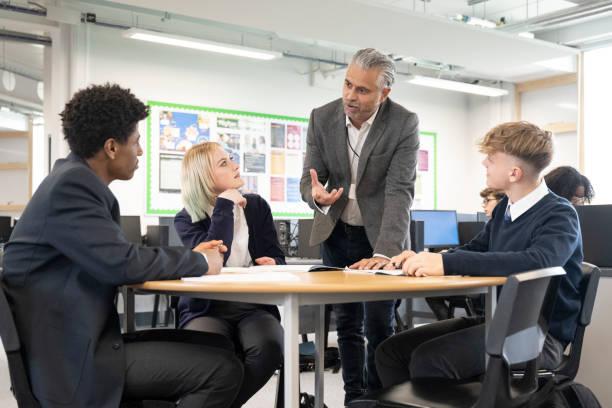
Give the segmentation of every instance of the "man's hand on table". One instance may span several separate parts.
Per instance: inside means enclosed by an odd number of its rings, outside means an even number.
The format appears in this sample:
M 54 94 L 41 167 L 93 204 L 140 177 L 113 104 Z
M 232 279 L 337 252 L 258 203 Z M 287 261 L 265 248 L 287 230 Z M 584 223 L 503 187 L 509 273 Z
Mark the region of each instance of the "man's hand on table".
M 349 266 L 350 269 L 368 270 L 375 269 L 381 269 L 391 261 L 387 258 L 381 257 L 373 257 L 371 258 L 365 258 Z

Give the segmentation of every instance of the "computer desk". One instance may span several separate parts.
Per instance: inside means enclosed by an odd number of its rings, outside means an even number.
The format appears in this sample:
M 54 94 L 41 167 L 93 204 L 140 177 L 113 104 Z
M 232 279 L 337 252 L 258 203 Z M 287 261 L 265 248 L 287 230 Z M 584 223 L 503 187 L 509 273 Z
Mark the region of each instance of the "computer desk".
M 451 276 L 419 278 L 350 273 L 339 271 L 315 272 L 264 272 L 260 274 L 226 274 L 232 277 L 212 276 L 212 279 L 195 282 L 178 280 L 148 282 L 124 288 L 125 304 L 125 331 L 134 331 L 134 293 L 161 293 L 215 300 L 236 301 L 283 306 L 283 324 L 284 332 L 285 408 L 299 408 L 299 305 L 319 305 L 315 329 L 315 407 L 322 408 L 324 391 L 323 378 L 324 313 L 326 304 L 345 303 L 360 301 L 374 301 L 410 297 L 426 297 L 486 294 L 486 322 L 492 318 L 496 304 L 496 287 L 505 283 L 505 277 L 461 277 Z

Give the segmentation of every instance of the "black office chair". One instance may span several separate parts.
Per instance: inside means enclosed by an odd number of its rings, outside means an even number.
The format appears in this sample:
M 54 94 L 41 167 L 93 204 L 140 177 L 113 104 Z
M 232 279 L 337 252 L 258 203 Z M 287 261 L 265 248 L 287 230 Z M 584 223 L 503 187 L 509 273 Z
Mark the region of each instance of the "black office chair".
M 20 339 L 15 324 L 13 315 L 4 290 L 4 284 L 0 283 L 0 337 L 3 343 L 8 362 L 9 373 L 11 382 L 11 390 L 17 402 L 19 407 L 24 407 L 39 408 L 40 404 L 32 394 L 30 385 L 21 351 L 21 346 Z
M 548 329 L 543 316 L 548 316 L 551 302 L 555 295 L 559 282 L 559 277 L 565 274 L 563 268 L 555 267 L 513 275 L 509 277 L 502 290 L 494 317 L 489 326 L 486 344 L 486 352 L 489 358 L 483 381 L 457 381 L 442 379 L 417 379 L 368 394 L 349 403 L 349 408 L 398 408 L 402 407 L 425 408 L 468 408 L 512 408 L 521 406 L 534 396 L 538 389 L 538 381 L 536 361 Z M 525 363 L 526 368 L 523 377 L 519 379 L 512 379 L 511 365 Z
M 21 350 L 21 345 L 13 314 L 4 289 L 4 283 L 0 283 L 0 336 L 7 356 L 11 386 L 11 390 L 17 402 L 19 407 L 40 408 L 40 404 L 32 394 L 31 387 Z M 181 333 L 174 330 L 148 330 L 124 335 L 125 341 L 135 340 L 144 341 L 173 340 L 194 342 L 233 351 L 233 344 L 223 336 L 211 333 Z M 177 405 L 175 401 L 144 400 L 146 401 L 121 401 L 121 408 L 173 408 Z
M 555 375 L 560 375 L 573 380 L 576 376 L 579 368 L 582 348 L 586 327 L 590 324 L 595 301 L 601 272 L 597 266 L 587 263 L 583 263 L 582 268 L 583 276 L 581 282 L 580 290 L 582 298 L 582 306 L 575 335 L 570 347 L 570 351 L 568 355 L 564 356 L 564 360 L 560 366 L 554 371 Z
M 480 314 L 475 306 L 475 302 L 481 303 L 479 294 L 478 296 L 458 296 L 436 297 L 429 297 L 425 298 L 426 302 L 436 317 L 437 320 L 444 320 L 454 318 L 455 310 L 458 308 L 464 309 L 467 316 L 475 316 Z
M 539 377 L 544 378 L 556 377 L 560 380 L 574 380 L 577 374 L 579 368 L 584 337 L 586 331 L 586 327 L 590 324 L 595 301 L 601 272 L 599 267 L 589 263 L 583 262 L 582 267 L 583 274 L 579 289 L 581 296 L 582 305 L 574 338 L 570 344 L 569 353 L 564 355 L 563 360 L 559 367 L 553 370 L 538 370 Z M 523 375 L 522 371 L 515 371 L 513 374 L 515 378 L 521 377 Z
M 156 328 L 159 322 L 159 313 L 160 299 L 162 295 L 166 299 L 164 314 L 164 321 L 162 325 L 164 327 L 168 327 L 170 323 L 170 317 L 172 313 L 171 300 L 171 295 L 163 295 L 155 294 L 154 299 L 154 303 L 151 320 L 151 328 Z

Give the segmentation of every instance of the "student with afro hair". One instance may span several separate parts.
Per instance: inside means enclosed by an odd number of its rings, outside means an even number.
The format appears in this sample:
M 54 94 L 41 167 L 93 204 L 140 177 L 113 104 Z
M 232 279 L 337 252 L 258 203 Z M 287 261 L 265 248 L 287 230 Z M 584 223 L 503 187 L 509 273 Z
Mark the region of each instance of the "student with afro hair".
M 194 332 L 167 330 L 130 333 L 122 336 L 117 312 L 113 302 L 118 286 L 151 280 L 168 279 L 219 273 L 224 246 L 219 242 L 204 242 L 192 250 L 184 248 L 147 248 L 128 242 L 119 225 L 119 203 L 108 186 L 113 180 L 130 180 L 138 166 L 138 157 L 142 155 L 138 123 L 148 116 L 148 108 L 128 90 L 116 85 L 92 85 L 76 93 L 61 112 L 63 131 L 72 153 L 56 162 L 52 171 L 41 184 L 25 209 L 5 249 L 3 279 L 2 285 L 11 306 L 22 345 L 22 353 L 33 394 L 42 407 L 116 407 L 129 401 L 158 400 L 175 401 L 178 408 L 230 407 L 241 385 L 242 367 L 229 348 L 205 346 L 204 335 L 210 340 L 224 341 L 215 336 Z

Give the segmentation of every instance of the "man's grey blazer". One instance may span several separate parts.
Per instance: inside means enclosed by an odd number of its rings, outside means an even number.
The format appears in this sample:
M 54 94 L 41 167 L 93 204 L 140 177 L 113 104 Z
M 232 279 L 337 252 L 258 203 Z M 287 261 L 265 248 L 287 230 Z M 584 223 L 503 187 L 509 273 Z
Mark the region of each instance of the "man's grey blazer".
M 390 256 L 396 255 L 410 246 L 409 226 L 410 222 L 409 210 L 413 201 L 417 159 L 419 144 L 417 115 L 387 98 L 380 107 L 360 154 L 356 179 L 356 195 L 368 239 L 375 253 Z M 300 186 L 302 198 L 316 211 L 310 241 L 311 245 L 319 244 L 329 237 L 347 204 L 351 178 L 347 139 L 346 117 L 343 108 L 342 100 L 339 99 L 311 111 L 307 139 L 307 149 Z M 310 169 L 316 169 L 320 181 L 330 191 L 335 188 L 345 188 L 341 198 L 333 204 L 326 215 L 317 210 L 312 199 Z

